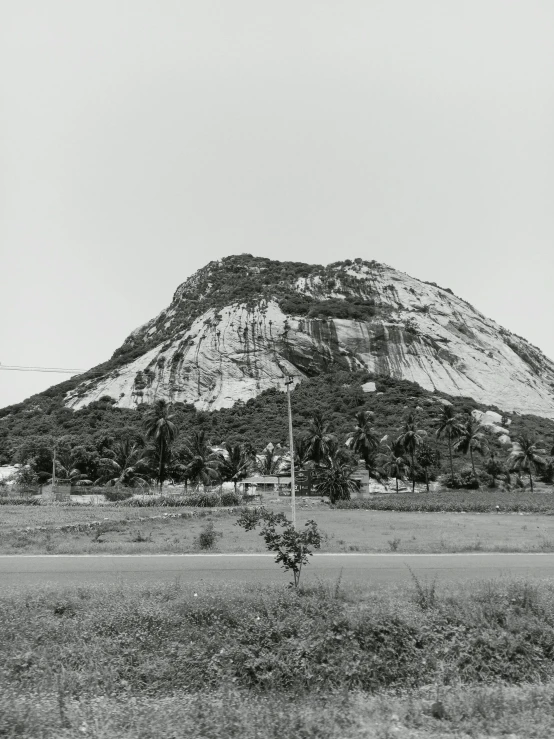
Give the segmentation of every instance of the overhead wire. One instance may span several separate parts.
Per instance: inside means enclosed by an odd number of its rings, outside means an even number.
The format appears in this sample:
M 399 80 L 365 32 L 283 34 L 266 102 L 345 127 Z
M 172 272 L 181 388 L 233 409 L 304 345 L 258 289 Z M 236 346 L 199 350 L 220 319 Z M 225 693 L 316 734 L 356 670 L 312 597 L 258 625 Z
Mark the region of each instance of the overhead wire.
M 109 374 L 110 370 L 87 370 L 79 368 L 44 367 L 34 366 L 4 365 L 0 364 L 0 371 L 36 372 L 51 373 L 62 373 L 76 375 L 87 373 L 87 376 L 104 375 Z
M 86 372 L 84 369 L 68 368 L 50 367 L 26 366 L 18 366 L 4 365 L 0 364 L 0 370 L 5 371 L 35 372 L 65 373 L 78 374 Z

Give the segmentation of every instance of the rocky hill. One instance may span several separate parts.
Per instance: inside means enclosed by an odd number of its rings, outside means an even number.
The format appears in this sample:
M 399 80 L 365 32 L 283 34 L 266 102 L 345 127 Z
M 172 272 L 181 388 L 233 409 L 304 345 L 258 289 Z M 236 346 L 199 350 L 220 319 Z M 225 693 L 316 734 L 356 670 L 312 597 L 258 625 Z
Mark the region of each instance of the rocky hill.
M 193 405 L 199 410 L 214 410 L 231 406 L 238 400 L 246 401 L 271 388 L 283 388 L 283 373 L 292 375 L 296 382 L 336 369 L 365 370 L 371 374 L 412 381 L 428 390 L 472 398 L 479 403 L 513 412 L 554 418 L 554 363 L 524 339 L 507 331 L 447 289 L 415 279 L 386 265 L 354 259 L 325 266 L 276 261 L 241 254 L 210 263 L 179 286 L 169 307 L 130 335 L 109 362 L 62 386 L 67 407 L 78 409 L 109 395 L 120 408 L 134 408 L 160 397 Z

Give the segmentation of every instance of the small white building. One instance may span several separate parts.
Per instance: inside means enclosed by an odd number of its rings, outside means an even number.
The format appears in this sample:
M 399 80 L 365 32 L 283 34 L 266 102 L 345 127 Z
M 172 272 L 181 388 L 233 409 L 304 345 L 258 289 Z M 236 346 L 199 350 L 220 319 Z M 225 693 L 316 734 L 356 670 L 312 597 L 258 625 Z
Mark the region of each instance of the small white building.
M 290 495 L 291 477 L 279 475 L 268 476 L 260 475 L 256 475 L 243 479 L 240 484 L 245 495 L 260 494 L 264 492 L 273 492 L 283 495 Z

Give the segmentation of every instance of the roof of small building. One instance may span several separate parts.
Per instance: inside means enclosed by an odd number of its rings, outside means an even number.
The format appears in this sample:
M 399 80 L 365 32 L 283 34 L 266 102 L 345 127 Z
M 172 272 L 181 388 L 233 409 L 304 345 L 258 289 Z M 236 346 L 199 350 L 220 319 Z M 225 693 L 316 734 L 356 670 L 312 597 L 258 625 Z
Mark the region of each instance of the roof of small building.
M 241 481 L 244 483 L 251 484 L 286 484 L 290 483 L 291 479 L 290 477 L 272 476 L 254 476 L 247 478 Z

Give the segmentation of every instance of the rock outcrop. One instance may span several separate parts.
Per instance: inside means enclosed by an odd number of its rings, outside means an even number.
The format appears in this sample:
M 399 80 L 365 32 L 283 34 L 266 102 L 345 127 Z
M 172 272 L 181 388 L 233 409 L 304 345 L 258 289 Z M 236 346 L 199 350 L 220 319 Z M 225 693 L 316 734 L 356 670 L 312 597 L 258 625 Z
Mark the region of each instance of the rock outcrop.
M 457 396 L 468 396 L 486 405 L 495 405 L 505 410 L 554 418 L 554 363 L 530 343 L 497 325 L 449 290 L 415 279 L 385 265 L 357 260 L 322 266 L 279 262 L 242 255 L 211 263 L 177 288 L 171 305 L 154 319 L 133 332 L 111 360 L 111 368 L 100 376 L 85 373 L 82 382 L 66 395 L 66 405 L 77 409 L 108 395 L 121 407 L 132 407 L 161 398 L 193 404 L 199 409 L 212 410 L 249 400 L 268 388 L 283 388 L 283 374 L 293 375 L 295 382 L 336 367 L 356 369 L 413 381 L 426 388 Z

